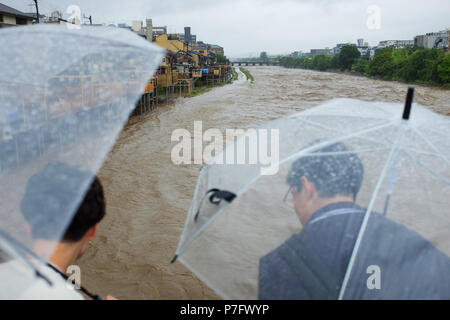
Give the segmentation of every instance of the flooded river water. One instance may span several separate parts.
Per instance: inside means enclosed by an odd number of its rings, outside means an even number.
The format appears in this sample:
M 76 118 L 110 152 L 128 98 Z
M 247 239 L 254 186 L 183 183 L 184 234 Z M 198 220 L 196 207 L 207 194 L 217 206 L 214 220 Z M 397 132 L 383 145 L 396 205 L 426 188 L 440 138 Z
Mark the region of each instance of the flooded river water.
M 107 202 L 107 214 L 99 229 L 99 234 L 80 263 L 82 274 L 82 284 L 92 291 L 103 295 L 111 294 L 121 299 L 213 299 L 218 297 L 213 292 L 180 263 L 170 264 L 179 240 L 199 172 L 199 165 L 174 165 L 171 161 L 171 136 L 173 129 L 184 128 L 193 133 L 194 121 L 203 120 L 203 129 L 252 128 L 264 122 L 312 107 L 332 98 L 352 98 L 371 101 L 403 102 L 408 85 L 392 82 L 380 81 L 346 75 L 276 67 L 247 67 L 256 79 L 253 85 L 240 74 L 240 80 L 197 97 L 176 100 L 173 104 L 160 106 L 151 113 L 133 118 L 122 133 L 99 174 L 105 189 Z M 416 86 L 415 101 L 441 114 L 450 115 L 450 90 Z

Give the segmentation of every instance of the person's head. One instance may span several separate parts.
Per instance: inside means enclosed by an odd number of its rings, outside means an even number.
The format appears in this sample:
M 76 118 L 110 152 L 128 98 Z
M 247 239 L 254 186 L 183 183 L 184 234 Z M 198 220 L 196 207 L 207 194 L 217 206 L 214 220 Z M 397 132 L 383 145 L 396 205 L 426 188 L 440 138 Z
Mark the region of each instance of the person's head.
M 286 179 L 294 198 L 294 206 L 302 224 L 305 225 L 312 214 L 322 207 L 333 202 L 350 201 L 354 202 L 361 186 L 364 172 L 363 164 L 357 154 L 352 152 L 342 143 L 336 143 L 317 150 L 298 159 L 293 164 Z
M 33 240 L 51 241 L 78 245 L 81 255 L 87 249 L 89 241 L 95 237 L 97 225 L 105 215 L 105 200 L 102 186 L 98 178 L 89 171 L 62 163 L 50 163 L 42 170 L 29 179 L 21 205 L 21 211 L 30 227 Z M 61 230 L 66 230 L 61 238 Z

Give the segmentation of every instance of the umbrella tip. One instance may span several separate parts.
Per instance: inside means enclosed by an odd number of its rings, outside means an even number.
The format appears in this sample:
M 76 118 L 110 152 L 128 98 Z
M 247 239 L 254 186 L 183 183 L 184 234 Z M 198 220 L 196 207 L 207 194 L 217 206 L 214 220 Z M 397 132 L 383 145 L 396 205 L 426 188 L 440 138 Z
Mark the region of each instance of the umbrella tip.
M 172 260 L 171 263 L 172 265 L 178 258 L 178 254 L 176 254 Z
M 411 109 L 414 93 L 414 87 L 409 87 L 408 90 L 406 98 L 406 100 L 403 115 L 403 117 L 401 117 L 405 120 L 408 120 L 410 116 Z

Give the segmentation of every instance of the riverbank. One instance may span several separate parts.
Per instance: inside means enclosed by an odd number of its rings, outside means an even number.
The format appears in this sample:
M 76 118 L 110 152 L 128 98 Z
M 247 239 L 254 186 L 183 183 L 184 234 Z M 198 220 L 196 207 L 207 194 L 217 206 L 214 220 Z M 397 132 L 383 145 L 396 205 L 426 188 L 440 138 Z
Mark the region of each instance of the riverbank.
M 233 83 L 238 77 L 236 72 L 232 66 L 232 71 L 228 77 L 228 79 L 224 78 L 223 80 L 210 82 L 206 84 L 200 80 L 196 82 L 183 86 L 179 86 L 177 90 L 173 87 L 163 87 L 155 89 L 151 92 L 147 92 L 143 94 L 137 103 L 135 108 L 129 117 L 145 114 L 155 109 L 157 105 L 166 105 L 172 103 L 175 98 L 192 98 L 208 92 L 215 88 L 224 86 L 224 85 Z
M 340 74 L 356 77 L 367 78 L 373 80 L 380 81 L 393 82 L 405 84 L 413 86 L 419 85 L 420 86 L 438 89 L 446 90 L 450 90 L 450 86 L 443 86 L 435 85 L 427 83 L 415 82 L 406 82 L 395 80 L 390 80 L 384 79 L 380 76 L 372 76 L 366 75 L 362 73 L 353 71 L 345 71 L 332 69 L 328 69 L 323 71 L 319 70 L 312 70 L 312 71 L 329 73 Z
M 288 57 L 280 57 L 280 65 L 284 67 L 320 71 L 347 72 L 365 76 L 370 78 L 394 81 L 415 85 L 419 84 L 439 88 L 450 89 L 450 54 L 438 49 L 430 49 L 411 47 L 399 48 L 397 49 L 388 47 L 383 49 L 378 50 L 372 58 L 368 56 L 362 56 L 355 46 L 344 46 L 338 54 L 334 55 L 315 55 L 311 58 L 304 56 L 300 58 Z
M 254 82 L 254 78 L 250 72 L 246 69 L 242 67 L 239 67 L 240 71 L 246 76 L 246 79 L 251 81 L 252 84 Z
M 191 91 L 190 95 L 184 96 L 184 98 L 190 98 L 198 96 L 208 92 L 214 89 L 215 88 L 222 87 L 228 84 L 231 84 L 232 82 L 232 78 L 225 83 L 217 84 L 210 86 L 203 86 L 196 88 Z
M 346 71 L 330 69 L 324 70 L 319 70 L 303 69 L 301 70 L 309 70 L 317 72 L 321 72 L 338 74 L 342 74 L 348 76 L 364 78 L 379 81 L 393 82 L 405 84 L 412 86 L 419 86 L 438 89 L 446 90 L 450 90 L 450 86 L 444 87 L 446 86 L 440 86 L 427 83 L 413 82 L 406 82 L 395 80 L 386 80 L 379 76 L 369 76 L 364 74 L 360 72 L 352 71 Z M 300 69 L 302 68 L 286 68 L 289 69 Z
M 319 70 L 300 68 L 294 68 L 281 66 L 284 68 L 289 69 L 294 69 L 309 70 L 317 72 L 329 73 L 340 74 L 357 77 L 366 78 L 373 80 L 380 81 L 393 82 L 405 84 L 413 86 L 419 85 L 421 86 L 445 90 L 450 90 L 450 84 L 443 85 L 439 85 L 427 83 L 419 82 L 407 82 L 396 80 L 391 80 L 385 79 L 380 76 L 370 76 L 359 72 L 353 71 L 345 71 L 334 69 Z

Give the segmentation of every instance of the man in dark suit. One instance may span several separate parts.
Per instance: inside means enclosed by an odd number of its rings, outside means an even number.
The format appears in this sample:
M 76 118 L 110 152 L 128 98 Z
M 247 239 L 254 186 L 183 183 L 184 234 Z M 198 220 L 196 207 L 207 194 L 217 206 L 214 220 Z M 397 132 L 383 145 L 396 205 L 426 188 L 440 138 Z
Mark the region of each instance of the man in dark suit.
M 361 226 L 367 210 L 356 205 L 355 201 L 363 180 L 364 170 L 361 160 L 342 143 L 335 143 L 299 159 L 294 162 L 287 178 L 290 187 L 287 196 L 291 193 L 293 198 L 293 205 L 303 227 L 302 231 L 294 235 L 273 251 L 261 258 L 259 268 L 259 286 L 258 295 L 260 299 L 338 299 Z M 342 298 L 347 299 L 450 299 L 450 257 L 437 249 L 417 233 L 375 212 L 370 212 L 367 225 L 354 261 Z

